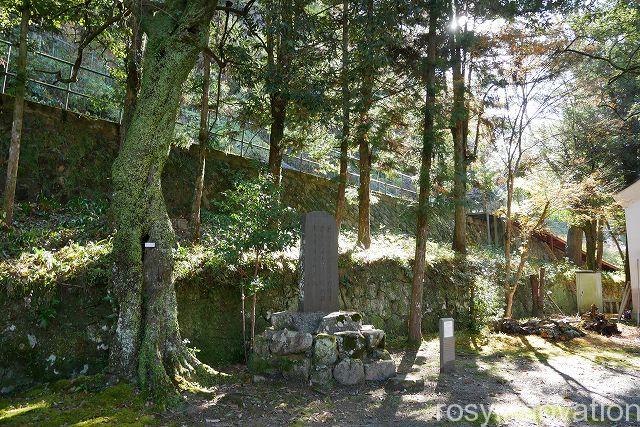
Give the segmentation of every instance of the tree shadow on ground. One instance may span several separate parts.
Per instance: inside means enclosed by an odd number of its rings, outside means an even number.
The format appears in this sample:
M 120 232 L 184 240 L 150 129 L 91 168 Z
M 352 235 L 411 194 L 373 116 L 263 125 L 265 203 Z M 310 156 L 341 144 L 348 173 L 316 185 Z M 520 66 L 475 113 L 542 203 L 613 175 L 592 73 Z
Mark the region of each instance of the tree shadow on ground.
M 202 407 L 196 413 L 200 420 L 223 418 L 233 410 L 243 412 L 242 423 L 275 425 L 327 423 L 341 425 L 441 425 L 447 422 L 446 415 L 439 412 L 440 408 L 446 409 L 448 405 L 483 405 L 487 409 L 496 408 L 501 412 L 485 418 L 481 416 L 474 421 L 453 419 L 451 425 L 498 425 L 514 423 L 537 423 L 548 417 L 555 418 L 558 423 L 568 422 L 577 404 L 590 405 L 592 397 L 602 400 L 602 389 L 569 371 L 564 373 L 561 356 L 546 353 L 549 347 L 522 337 L 508 340 L 511 347 L 494 351 L 484 351 L 491 343 L 469 338 L 469 347 L 459 348 L 456 372 L 439 374 L 437 341 L 430 341 L 426 362 L 422 365 L 416 362 L 416 350 L 407 350 L 398 354 L 398 372 L 405 373 L 419 370 L 418 374 L 425 378 L 424 390 L 393 390 L 380 384 L 368 383 L 352 387 L 337 386 L 326 393 L 315 392 L 305 385 L 294 385 L 283 383 L 246 384 L 241 388 L 247 397 L 242 408 L 225 406 L 211 401 L 202 401 Z M 637 395 L 637 387 L 625 388 L 624 396 Z M 226 391 L 220 389 L 219 394 L 235 391 L 232 387 Z
M 617 368 L 612 366 L 608 363 L 603 363 L 597 360 L 597 354 L 594 358 L 589 357 L 581 352 L 571 349 L 568 344 L 561 345 L 555 342 L 550 343 L 563 351 L 584 359 L 592 363 L 598 364 L 604 368 L 617 373 L 627 375 L 636 379 L 640 379 L 640 375 L 639 375 L 632 371 L 632 368 L 627 369 Z M 625 346 L 616 345 L 615 343 L 611 343 L 613 347 L 624 352 L 629 348 Z M 588 341 L 595 346 L 603 346 L 602 342 L 598 341 Z
M 541 364 L 555 372 L 566 384 L 571 389 L 572 394 L 569 396 L 572 402 L 586 404 L 591 403 L 593 394 L 594 395 L 604 398 L 605 396 L 587 387 L 575 378 L 552 365 L 549 361 L 549 356 L 541 352 L 534 347 L 524 335 L 519 338 L 525 347 Z

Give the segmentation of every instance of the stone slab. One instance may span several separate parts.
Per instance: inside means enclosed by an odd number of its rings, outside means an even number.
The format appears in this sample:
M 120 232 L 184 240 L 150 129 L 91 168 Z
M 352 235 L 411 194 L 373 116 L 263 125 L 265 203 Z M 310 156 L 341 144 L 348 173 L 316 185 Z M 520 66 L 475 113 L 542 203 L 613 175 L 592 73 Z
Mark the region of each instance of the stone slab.
M 287 329 L 302 332 L 311 333 L 315 333 L 322 319 L 327 314 L 323 312 L 297 312 L 284 311 L 271 314 L 269 319 L 274 330 Z
M 353 311 L 337 311 L 328 314 L 321 319 L 317 332 L 320 333 L 333 333 L 345 331 L 358 331 L 362 329 L 362 316 L 360 313 Z
M 339 306 L 338 247 L 338 233 L 335 219 L 331 214 L 321 211 L 314 211 L 304 215 L 302 220 L 300 256 L 300 312 L 330 312 L 338 310 Z
M 455 347 L 454 324 L 454 319 L 450 318 L 441 318 L 439 322 L 440 361 L 440 372 L 449 372 L 455 370 Z
M 380 360 L 364 364 L 365 374 L 365 380 L 370 381 L 384 381 L 396 375 L 396 366 L 394 360 Z
M 283 330 L 275 332 L 272 337 L 269 349 L 274 355 L 286 355 L 298 353 L 303 353 L 310 349 L 313 343 L 313 337 L 311 334 L 297 331 L 290 331 L 284 328 Z
M 364 370 L 364 366 L 361 360 L 357 359 L 351 359 L 347 358 L 340 361 L 333 369 L 333 376 L 337 382 L 343 385 L 354 385 L 363 381 L 365 377 Z

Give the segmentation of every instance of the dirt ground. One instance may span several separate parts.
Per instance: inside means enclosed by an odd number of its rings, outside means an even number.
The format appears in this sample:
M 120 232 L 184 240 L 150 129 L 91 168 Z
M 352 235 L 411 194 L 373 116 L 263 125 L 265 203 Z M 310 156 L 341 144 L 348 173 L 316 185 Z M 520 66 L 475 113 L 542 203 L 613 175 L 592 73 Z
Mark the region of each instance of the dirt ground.
M 636 407 L 626 408 L 625 404 L 640 405 L 640 335 L 638 328 L 621 325 L 622 336 L 607 338 L 592 334 L 570 342 L 552 343 L 536 336 L 514 337 L 501 334 L 457 337 L 457 370 L 450 374 L 440 374 L 438 364 L 438 342 L 436 337 L 426 340 L 418 351 L 397 351 L 392 354 L 402 372 L 417 372 L 426 382 L 421 391 L 392 391 L 381 385 L 367 384 L 356 387 L 335 387 L 328 392 L 272 380 L 256 383 L 229 384 L 216 387 L 211 396 L 189 395 L 187 409 L 167 416 L 161 423 L 184 425 L 202 424 L 212 426 L 235 425 L 456 425 L 560 426 L 587 425 L 640 425 Z M 614 423 L 619 415 L 623 420 Z

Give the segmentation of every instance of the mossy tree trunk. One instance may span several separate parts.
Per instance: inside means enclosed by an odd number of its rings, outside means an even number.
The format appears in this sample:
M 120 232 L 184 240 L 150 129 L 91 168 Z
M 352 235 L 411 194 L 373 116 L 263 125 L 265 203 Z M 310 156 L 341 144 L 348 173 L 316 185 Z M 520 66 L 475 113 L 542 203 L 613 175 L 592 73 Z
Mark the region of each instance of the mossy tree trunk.
M 215 5 L 203 0 L 171 3 L 164 12 L 153 15 L 143 14 L 141 25 L 147 35 L 140 91 L 123 144 L 112 169 L 114 191 L 112 204 L 115 220 L 113 284 L 119 306 L 116 334 L 111 347 L 110 370 L 114 375 L 138 382 L 141 388 L 157 401 L 175 394 L 173 381 L 179 376 L 187 377 L 205 368 L 182 343 L 178 326 L 176 297 L 173 282 L 173 253 L 175 236 L 166 208 L 161 186 L 161 176 L 170 148 L 183 85 L 204 44 Z M 144 248 L 144 242 L 153 242 L 156 247 Z
M 28 26 L 30 18 L 30 2 L 27 0 L 23 2 L 20 30 L 15 91 L 13 115 L 10 146 L 6 173 L 4 205 L 4 218 L 5 222 L 8 227 L 12 226 L 13 218 L 14 202 L 18 171 L 20 151 L 24 114 L 24 103 L 26 90 L 27 76 L 26 66 L 27 60 Z

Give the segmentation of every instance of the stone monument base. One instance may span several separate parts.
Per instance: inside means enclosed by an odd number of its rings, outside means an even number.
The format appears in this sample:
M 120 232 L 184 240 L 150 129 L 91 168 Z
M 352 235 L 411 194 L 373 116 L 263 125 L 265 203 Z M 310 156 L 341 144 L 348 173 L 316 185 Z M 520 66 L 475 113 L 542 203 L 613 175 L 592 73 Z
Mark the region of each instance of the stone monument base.
M 250 369 L 256 375 L 281 376 L 289 380 L 315 385 L 328 386 L 335 382 L 342 385 L 353 385 L 366 381 L 385 381 L 396 374 L 396 366 L 385 346 L 385 332 L 370 325 L 362 325 L 362 315 L 357 312 L 339 311 L 334 313 L 280 312 L 271 315 L 271 327 L 261 334 L 255 337 L 254 348 L 250 363 Z

